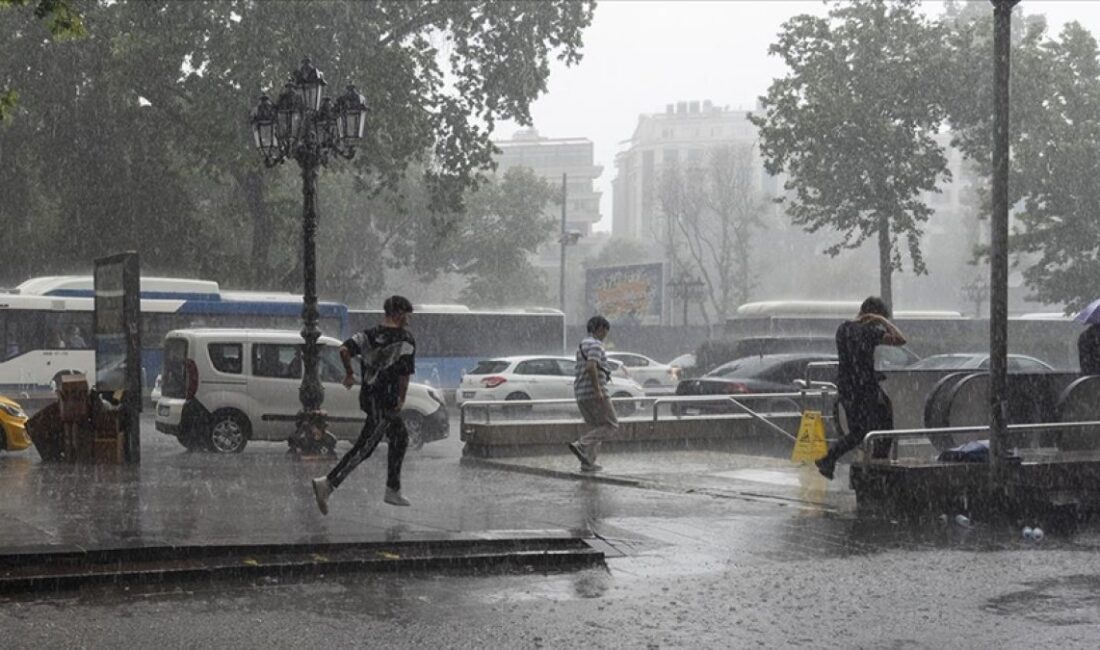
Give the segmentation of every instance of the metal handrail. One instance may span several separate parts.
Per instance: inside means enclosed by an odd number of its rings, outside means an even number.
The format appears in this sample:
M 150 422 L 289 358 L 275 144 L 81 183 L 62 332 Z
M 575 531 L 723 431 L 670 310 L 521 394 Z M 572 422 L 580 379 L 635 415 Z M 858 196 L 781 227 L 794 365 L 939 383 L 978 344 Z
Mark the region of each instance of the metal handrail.
M 990 425 L 972 425 L 974 426 L 888 430 L 874 430 L 866 434 L 861 444 L 861 449 L 864 453 L 863 464 L 868 466 L 871 460 L 869 450 L 874 441 L 882 439 L 902 439 L 945 436 L 956 434 L 989 432 Z M 1084 422 L 1039 423 L 1007 425 L 1007 430 L 1011 432 L 1035 433 L 1054 429 L 1072 429 L 1092 427 L 1100 427 L 1100 421 L 1086 421 Z
M 667 396 L 616 397 L 608 398 L 613 402 L 630 402 L 653 401 L 652 422 L 659 422 L 659 408 L 661 404 L 701 402 L 730 402 L 751 418 L 759 420 L 794 441 L 798 438 L 771 422 L 765 417 L 741 403 L 738 399 L 766 399 L 802 397 L 822 397 L 834 394 L 826 390 L 804 390 L 780 393 L 756 393 L 741 395 L 735 397 L 726 395 L 710 396 L 703 395 Z M 465 428 L 468 409 L 483 407 L 486 413 L 486 423 L 491 423 L 491 412 L 493 407 L 503 408 L 507 407 L 576 404 L 575 399 L 558 398 L 556 399 L 510 400 L 470 400 L 460 405 L 460 430 Z
M 807 363 L 805 370 L 805 381 L 812 384 L 813 382 L 810 376 L 810 370 L 818 368 L 831 368 L 839 366 L 839 361 L 815 361 Z M 823 383 L 829 383 L 828 381 Z
M 746 414 L 793 441 L 797 441 L 797 437 L 776 425 L 762 415 L 751 409 L 739 401 L 740 399 L 789 398 L 794 395 L 809 396 L 810 392 L 820 396 L 828 394 L 824 391 L 804 391 L 800 392 L 778 393 L 757 393 L 741 395 L 736 397 L 727 395 L 721 396 L 681 396 L 674 398 L 660 398 L 654 401 L 653 408 L 652 423 L 659 422 L 659 406 L 664 403 L 697 402 L 729 402 Z
M 566 404 L 576 405 L 576 400 L 568 398 L 555 398 L 551 399 L 513 400 L 470 400 L 459 405 L 460 411 L 460 429 L 465 425 L 467 408 L 476 407 L 506 407 Z M 634 402 L 655 400 L 662 399 L 654 396 L 610 397 L 608 399 L 613 402 Z M 491 423 L 491 408 L 485 408 L 486 418 L 486 423 Z

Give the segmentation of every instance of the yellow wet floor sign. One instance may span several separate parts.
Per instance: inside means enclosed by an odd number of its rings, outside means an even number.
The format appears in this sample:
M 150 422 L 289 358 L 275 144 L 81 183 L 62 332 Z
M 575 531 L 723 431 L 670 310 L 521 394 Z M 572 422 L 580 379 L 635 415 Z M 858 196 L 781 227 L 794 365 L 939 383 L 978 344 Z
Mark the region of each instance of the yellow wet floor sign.
M 808 410 L 803 412 L 797 437 L 792 453 L 791 460 L 796 463 L 801 462 L 805 463 L 813 461 L 827 454 L 827 449 L 822 412 Z

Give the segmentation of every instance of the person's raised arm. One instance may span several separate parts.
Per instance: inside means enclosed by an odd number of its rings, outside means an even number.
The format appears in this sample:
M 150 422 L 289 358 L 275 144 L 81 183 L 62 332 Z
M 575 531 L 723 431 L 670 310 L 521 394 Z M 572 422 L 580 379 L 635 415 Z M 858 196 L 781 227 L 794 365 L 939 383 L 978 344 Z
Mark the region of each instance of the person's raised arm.
M 859 320 L 863 322 L 876 323 L 881 324 L 885 329 L 885 333 L 882 342 L 883 344 L 893 346 L 901 346 L 907 344 L 907 339 L 896 325 L 886 318 L 877 314 L 865 314 Z

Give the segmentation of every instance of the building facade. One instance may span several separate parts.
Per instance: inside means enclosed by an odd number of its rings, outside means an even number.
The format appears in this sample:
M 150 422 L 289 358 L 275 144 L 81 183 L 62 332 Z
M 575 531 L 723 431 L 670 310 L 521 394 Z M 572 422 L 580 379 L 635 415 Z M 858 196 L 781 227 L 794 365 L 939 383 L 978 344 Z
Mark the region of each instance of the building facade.
M 602 167 L 594 163 L 594 143 L 586 138 L 544 138 L 533 128 L 517 131 L 510 140 L 493 141 L 500 151 L 495 159 L 498 165 L 498 174 L 514 167 L 528 167 L 555 188 L 561 188 L 563 173 L 566 177 L 566 228 L 588 236 L 592 231 L 592 226 L 601 219 L 599 202 L 602 194 L 594 188 L 594 181 L 602 174 Z M 561 220 L 561 205 L 547 205 L 547 214 Z
M 612 235 L 641 240 L 660 238 L 659 211 L 656 200 L 656 190 L 661 170 L 673 161 L 689 165 L 704 162 L 707 149 L 722 145 L 737 144 L 753 145 L 756 141 L 756 127 L 749 122 L 746 110 L 715 106 L 707 101 L 682 101 L 668 105 L 663 113 L 641 114 L 627 149 L 617 154 L 615 159 L 616 175 L 612 183 Z M 774 179 L 766 174 L 754 149 L 754 158 L 758 170 L 756 180 L 765 195 L 775 195 L 779 188 Z
M 514 167 L 528 167 L 560 193 L 564 174 L 566 192 L 565 229 L 573 234 L 567 249 L 566 276 L 566 311 L 568 322 L 575 323 L 584 317 L 580 308 L 583 304 L 583 286 L 578 286 L 577 273 L 569 273 L 572 267 L 580 268 L 580 261 L 594 254 L 607 240 L 607 233 L 593 230 L 593 225 L 601 220 L 600 201 L 602 193 L 593 185 L 604 169 L 595 163 L 594 146 L 592 141 L 586 138 L 543 138 L 533 127 L 516 132 L 511 139 L 493 141 L 500 151 L 496 158 L 499 175 Z M 541 248 L 531 261 L 542 274 L 550 295 L 557 297 L 562 272 L 560 241 L 557 236 Z M 559 201 L 546 205 L 546 215 L 557 224 L 561 223 L 563 209 Z

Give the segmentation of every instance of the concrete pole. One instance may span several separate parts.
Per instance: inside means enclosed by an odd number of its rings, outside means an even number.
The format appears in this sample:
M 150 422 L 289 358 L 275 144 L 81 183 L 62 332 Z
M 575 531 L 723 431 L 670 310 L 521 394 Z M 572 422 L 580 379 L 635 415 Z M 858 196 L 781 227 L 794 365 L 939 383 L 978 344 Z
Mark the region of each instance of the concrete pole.
M 993 148 L 990 277 L 990 461 L 994 481 L 1001 480 L 1007 420 L 1007 371 L 1008 251 L 1009 111 L 1009 96 L 1011 33 L 1011 11 L 1019 0 L 992 0 L 994 7 L 994 80 Z

